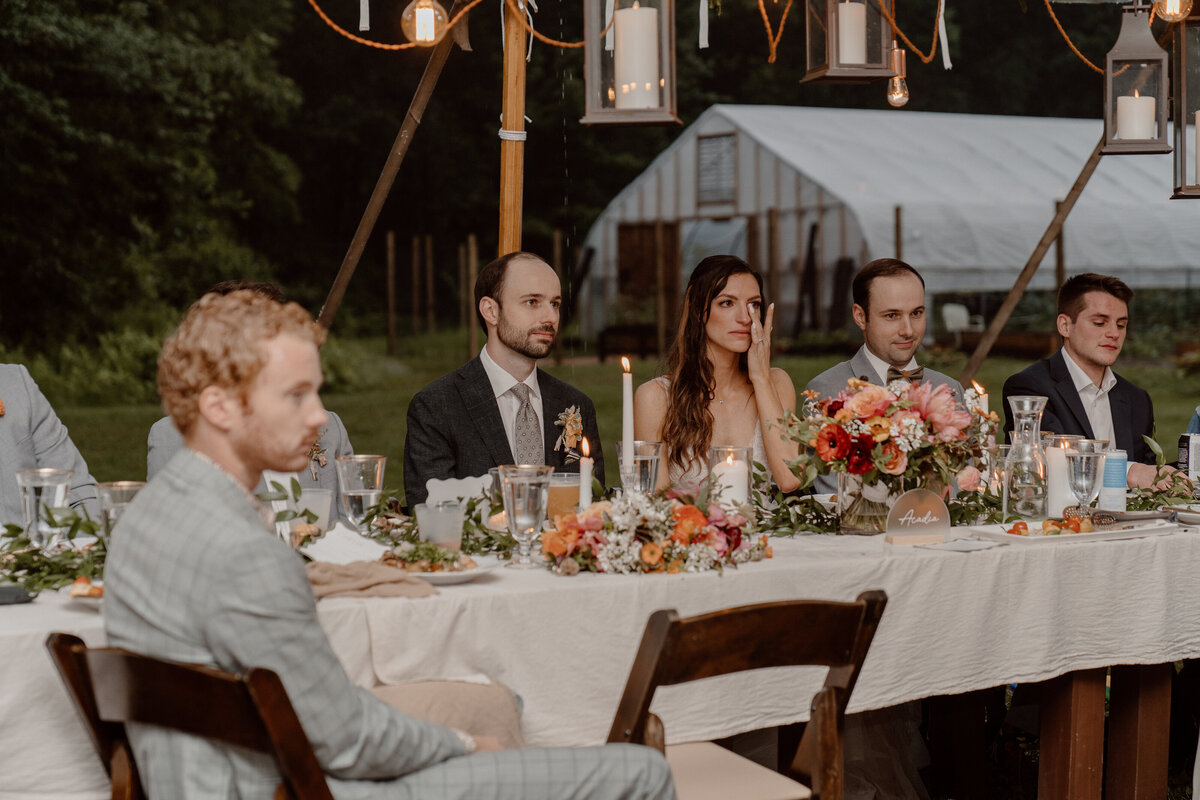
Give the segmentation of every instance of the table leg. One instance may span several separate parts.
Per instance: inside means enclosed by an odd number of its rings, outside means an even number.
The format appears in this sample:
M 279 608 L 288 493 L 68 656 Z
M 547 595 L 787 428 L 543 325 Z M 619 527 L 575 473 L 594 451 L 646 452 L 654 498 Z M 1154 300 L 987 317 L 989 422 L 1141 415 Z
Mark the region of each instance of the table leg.
M 1069 673 L 1046 682 L 1042 686 L 1040 715 L 1039 800 L 1100 800 L 1102 785 L 1104 729 L 1105 669 L 1099 668 Z
M 1158 800 L 1167 796 L 1168 751 L 1169 741 L 1172 664 L 1116 666 L 1111 668 L 1111 683 L 1105 788 L 1106 800 Z

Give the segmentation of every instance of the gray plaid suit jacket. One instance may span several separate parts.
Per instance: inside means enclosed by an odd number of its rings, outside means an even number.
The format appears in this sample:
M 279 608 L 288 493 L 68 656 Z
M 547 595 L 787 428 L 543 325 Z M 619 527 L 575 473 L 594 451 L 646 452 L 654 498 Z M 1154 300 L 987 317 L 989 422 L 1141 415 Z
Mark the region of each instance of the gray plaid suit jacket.
M 86 509 L 93 519 L 98 519 L 95 480 L 90 474 L 86 462 L 69 437 L 68 432 L 23 365 L 13 364 L 0 364 L 0 399 L 6 408 L 0 419 L 0 523 L 22 524 L 23 512 L 20 490 L 16 482 L 16 471 L 23 469 L 41 467 L 67 468 L 75 471 L 70 498 L 72 507 Z
M 115 529 L 106 569 L 104 617 L 110 644 L 165 659 L 209 665 L 237 673 L 257 665 L 275 670 L 281 677 L 336 798 L 599 798 L 669 798 L 674 796 L 665 762 L 648 748 L 620 747 L 550 750 L 514 750 L 468 756 L 452 730 L 405 716 L 349 681 L 318 622 L 314 597 L 300 558 L 266 527 L 255 503 L 237 483 L 208 460 L 185 448 L 140 492 Z M 129 733 L 147 795 L 157 798 L 270 798 L 279 777 L 269 758 L 159 728 L 131 726 Z
M 461 368 L 432 382 L 414 396 L 408 408 L 404 460 L 405 498 L 410 507 L 426 500 L 426 482 L 431 478 L 464 478 L 485 475 L 491 467 L 515 463 L 491 384 L 478 356 Z M 602 485 L 605 481 L 603 452 L 594 405 L 586 394 L 539 369 L 536 377 L 542 396 L 545 464 L 554 466 L 556 472 L 579 472 L 578 460 L 567 463 L 565 451 L 553 449 L 562 430 L 555 425 L 558 415 L 571 405 L 579 407 L 583 426 L 594 460 L 594 476 Z
M 879 385 L 880 379 L 873 366 L 868 359 L 863 345 L 850 360 L 841 362 L 811 379 L 804 389 L 814 391 L 822 398 L 832 397 L 844 390 L 850 378 L 859 378 Z M 946 384 L 950 387 L 961 404 L 964 395 L 961 384 L 951 377 L 926 367 L 922 381 L 936 386 Z M 828 493 L 837 491 L 837 479 L 835 475 L 818 475 L 813 488 L 818 492 Z

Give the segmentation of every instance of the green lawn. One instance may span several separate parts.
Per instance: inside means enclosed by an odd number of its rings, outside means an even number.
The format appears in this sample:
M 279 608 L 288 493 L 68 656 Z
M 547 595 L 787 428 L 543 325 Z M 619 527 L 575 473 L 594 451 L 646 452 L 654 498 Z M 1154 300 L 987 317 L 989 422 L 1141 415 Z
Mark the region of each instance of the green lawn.
M 342 344 L 362 351 L 369 377 L 369 389 L 325 395 L 326 405 L 343 417 L 356 451 L 389 455 L 388 486 L 400 491 L 406 410 L 413 394 L 433 379 L 463 363 L 467 357 L 465 333 L 450 332 L 404 340 L 399 358 L 386 358 L 382 339 Z M 153 405 L 127 405 L 104 407 L 58 407 L 59 412 L 98 480 L 141 479 L 145 473 L 145 447 L 147 430 L 162 412 Z M 1121 367 L 1122 374 L 1147 389 L 1154 398 L 1158 426 L 1157 437 L 1171 460 L 1178 434 L 1183 431 L 1200 397 L 1200 376 L 1179 377 L 1172 366 L 1134 364 Z M 544 363 L 548 371 L 587 392 L 596 405 L 604 446 L 611 452 L 620 430 L 620 365 L 615 360 L 601 365 L 588 357 L 591 353 L 584 351 L 565 355 L 564 364 Z M 994 358 L 986 362 L 977 379 L 990 391 L 992 408 L 998 411 L 1003 380 L 1029 363 L 1020 359 Z M 789 373 L 800 390 L 811 377 L 842 359 L 830 355 L 778 357 L 775 363 Z M 925 360 L 954 376 L 960 373 L 967 359 L 963 354 L 932 353 Z M 659 363 L 650 360 L 634 362 L 635 384 L 658 375 Z

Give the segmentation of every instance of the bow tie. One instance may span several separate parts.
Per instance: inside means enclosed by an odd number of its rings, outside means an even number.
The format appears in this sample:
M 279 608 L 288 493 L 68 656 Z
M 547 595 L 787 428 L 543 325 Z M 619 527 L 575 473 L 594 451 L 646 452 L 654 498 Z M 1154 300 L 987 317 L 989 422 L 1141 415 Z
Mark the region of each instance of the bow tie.
M 918 366 L 911 370 L 902 370 L 890 365 L 887 371 L 887 384 L 895 380 L 907 380 L 915 383 L 922 380 L 924 372 L 924 366 Z

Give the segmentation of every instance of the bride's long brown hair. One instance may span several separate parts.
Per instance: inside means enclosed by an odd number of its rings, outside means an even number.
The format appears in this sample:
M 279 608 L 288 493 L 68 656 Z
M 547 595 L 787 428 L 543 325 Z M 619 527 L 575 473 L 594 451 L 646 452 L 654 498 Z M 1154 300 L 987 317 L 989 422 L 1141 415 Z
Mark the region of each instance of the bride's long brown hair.
M 667 360 L 667 375 L 670 382 L 667 407 L 661 436 L 668 452 L 669 462 L 685 470 L 690 461 L 705 458 L 711 439 L 714 420 L 709 407 L 714 395 L 714 373 L 708 355 L 706 327 L 714 300 L 725 287 L 730 277 L 740 274 L 748 274 L 754 277 L 762 295 L 763 283 L 761 275 L 743 260 L 731 255 L 715 255 L 703 259 L 692 272 L 685 294 L 676 336 Z M 747 356 L 744 352 L 738 359 L 739 372 L 748 375 Z M 760 306 L 760 324 L 764 307 Z

